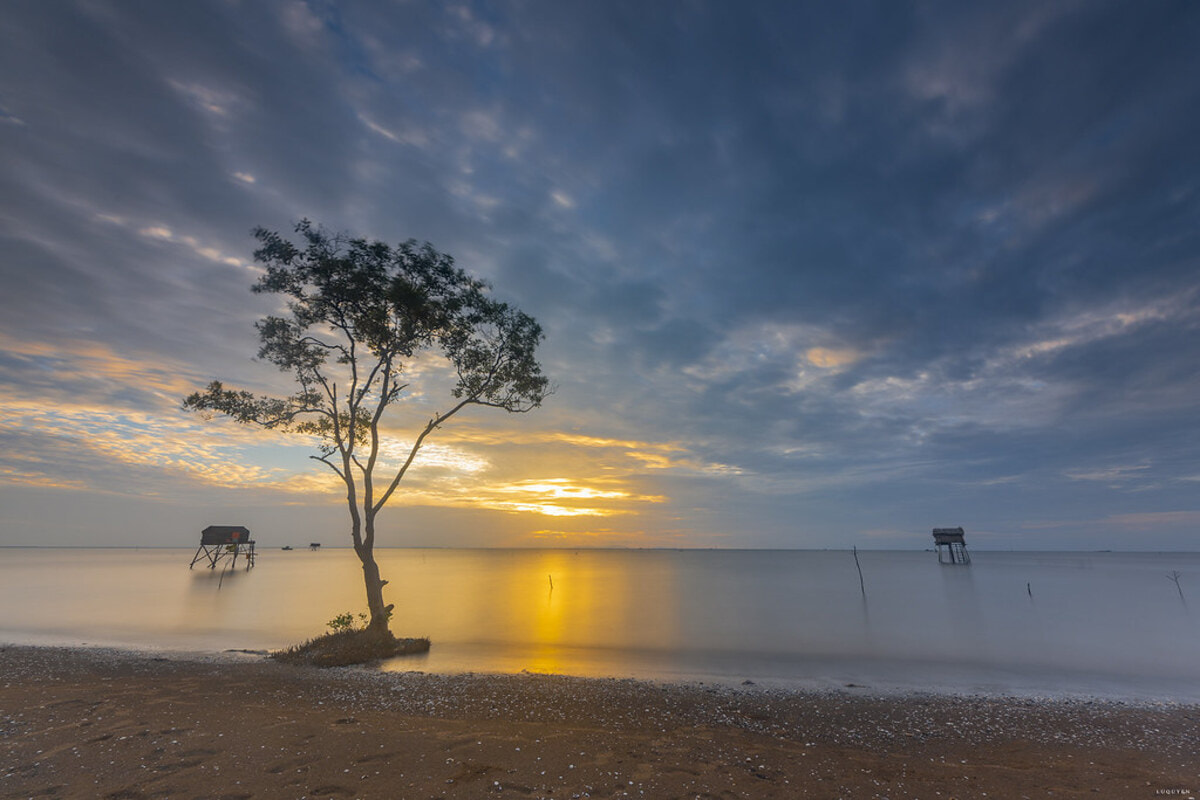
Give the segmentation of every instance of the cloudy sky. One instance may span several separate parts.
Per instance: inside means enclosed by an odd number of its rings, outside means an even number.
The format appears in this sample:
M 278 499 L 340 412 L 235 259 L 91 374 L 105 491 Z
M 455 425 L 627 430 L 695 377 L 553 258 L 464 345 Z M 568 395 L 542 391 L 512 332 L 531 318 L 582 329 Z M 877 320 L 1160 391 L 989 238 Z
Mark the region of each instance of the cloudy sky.
M 249 524 L 262 544 L 348 541 L 345 509 L 306 441 L 184 413 L 179 399 L 214 378 L 256 390 L 287 389 L 275 369 L 256 360 L 255 320 L 276 310 L 277 298 L 254 294 L 253 226 L 288 231 L 302 217 L 368 238 L 429 240 L 544 325 L 543 366 L 559 389 L 541 410 L 524 416 L 477 408 L 441 430 L 383 519 L 383 545 L 803 547 L 928 547 L 930 527 L 962 524 L 979 549 L 1195 549 L 1200 536 L 1200 4 L 1191 1 L 990 3 L 426 2 L 6 0 L 0 25 L 0 544 L 190 545 L 207 523 Z M 436 398 L 432 390 L 388 421 L 397 443 L 412 439 Z

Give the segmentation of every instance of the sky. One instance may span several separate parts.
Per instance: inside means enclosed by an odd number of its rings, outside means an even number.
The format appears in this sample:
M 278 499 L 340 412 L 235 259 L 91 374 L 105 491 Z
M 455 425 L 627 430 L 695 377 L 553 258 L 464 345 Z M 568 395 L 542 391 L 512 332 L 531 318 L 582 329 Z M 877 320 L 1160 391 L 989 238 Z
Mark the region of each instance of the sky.
M 931 527 L 962 525 L 975 549 L 1195 550 L 1200 542 L 1200 7 L 1196 2 L 817 3 L 785 2 L 333 2 L 289 0 L 6 0 L 0 29 L 0 545 L 189 546 L 206 524 L 247 524 L 262 546 L 349 543 L 346 505 L 308 440 L 183 411 L 181 397 L 215 379 L 250 390 L 287 392 L 286 376 L 258 360 L 255 321 L 278 310 L 279 298 L 255 293 L 254 226 L 289 233 L 300 219 L 383 242 L 428 241 L 544 326 L 541 362 L 557 391 L 530 415 L 472 408 L 436 433 L 379 522 L 381 546 L 929 548 Z M 388 417 L 391 464 L 444 398 L 429 386 Z

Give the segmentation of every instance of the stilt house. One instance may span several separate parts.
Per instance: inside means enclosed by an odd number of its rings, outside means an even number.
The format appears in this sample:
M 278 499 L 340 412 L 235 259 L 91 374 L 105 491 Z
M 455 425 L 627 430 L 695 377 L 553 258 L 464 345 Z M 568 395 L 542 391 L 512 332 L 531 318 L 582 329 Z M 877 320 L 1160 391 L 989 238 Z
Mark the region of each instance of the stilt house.
M 225 559 L 229 559 L 231 568 L 235 565 L 239 554 L 245 558 L 247 570 L 253 567 L 255 557 L 254 540 L 250 538 L 250 531 L 245 526 L 231 526 L 213 525 L 205 528 L 201 533 L 201 543 L 189 567 L 193 567 L 198 561 L 206 560 L 210 569 L 215 569 L 218 563 Z
M 953 564 L 970 565 L 970 558 L 965 545 L 964 530 L 961 526 L 954 528 L 934 528 L 932 532 L 937 550 L 939 563 L 944 564 Z

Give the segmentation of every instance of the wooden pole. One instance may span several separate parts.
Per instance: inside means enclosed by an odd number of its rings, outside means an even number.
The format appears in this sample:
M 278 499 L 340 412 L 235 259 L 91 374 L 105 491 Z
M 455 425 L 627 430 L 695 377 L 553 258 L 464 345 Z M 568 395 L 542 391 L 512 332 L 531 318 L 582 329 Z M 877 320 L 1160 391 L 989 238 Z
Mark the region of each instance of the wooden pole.
M 856 546 L 852 546 L 852 551 L 858 572 L 860 583 L 860 590 L 863 598 L 865 599 L 865 583 L 864 581 L 860 563 L 858 558 Z
M 1182 574 L 1178 571 L 1173 571 L 1165 577 L 1174 582 L 1181 600 L 1186 604 L 1186 601 L 1181 588 L 1180 581 Z

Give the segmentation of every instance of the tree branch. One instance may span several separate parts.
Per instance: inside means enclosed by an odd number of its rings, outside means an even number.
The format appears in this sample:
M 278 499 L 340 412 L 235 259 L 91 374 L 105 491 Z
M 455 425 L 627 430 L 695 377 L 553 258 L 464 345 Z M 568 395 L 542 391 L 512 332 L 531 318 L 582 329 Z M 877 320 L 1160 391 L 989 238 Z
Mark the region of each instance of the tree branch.
M 310 455 L 309 458 L 325 464 L 337 474 L 341 478 L 345 481 L 345 477 L 340 468 L 327 458 L 329 456 L 322 456 Z
M 388 488 L 376 504 L 371 509 L 377 513 L 386 503 L 395 490 L 414 460 L 417 453 L 427 436 L 448 419 L 466 406 L 478 402 L 472 399 L 466 399 L 461 401 L 444 414 L 435 417 L 429 421 L 414 443 L 404 463 L 390 483 Z

